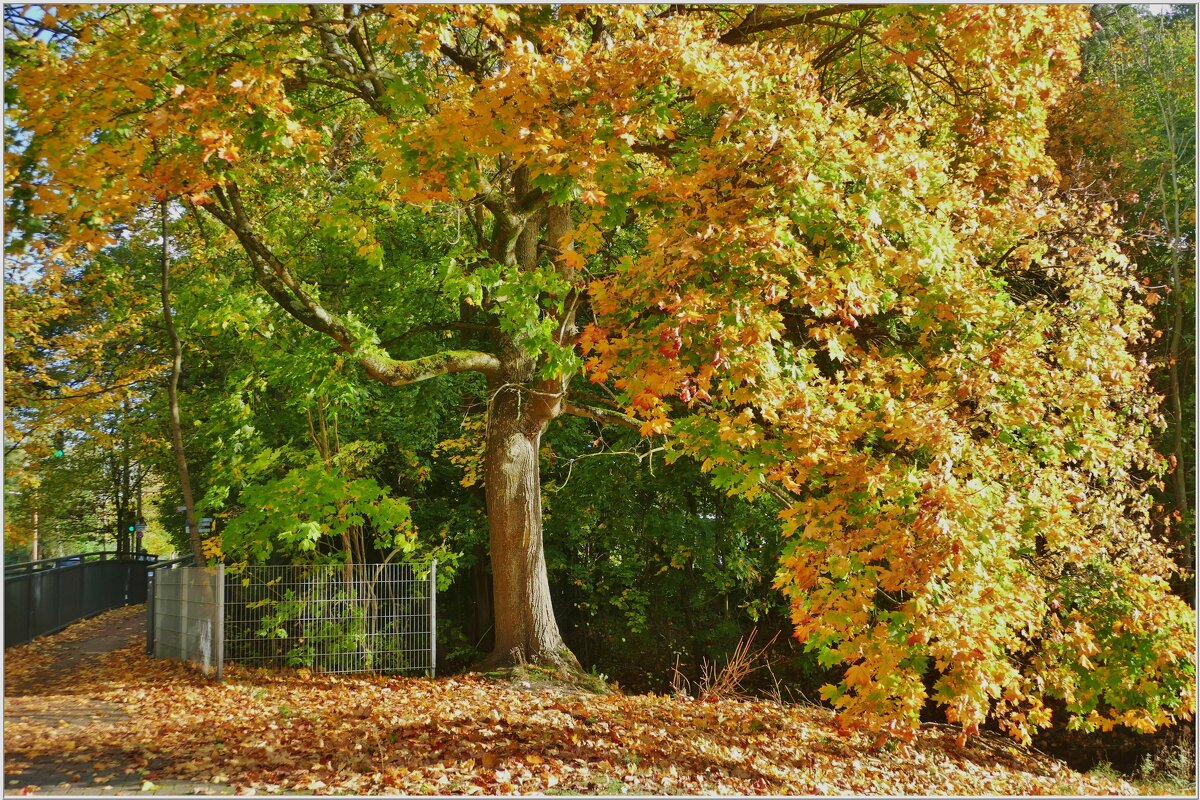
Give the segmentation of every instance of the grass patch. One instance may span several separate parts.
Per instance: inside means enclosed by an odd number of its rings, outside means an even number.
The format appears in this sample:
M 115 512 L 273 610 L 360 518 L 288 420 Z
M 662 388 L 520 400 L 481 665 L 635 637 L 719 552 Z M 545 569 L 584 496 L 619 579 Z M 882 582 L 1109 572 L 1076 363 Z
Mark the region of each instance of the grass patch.
M 1143 760 L 1136 775 L 1129 778 L 1142 795 L 1172 795 L 1197 796 L 1195 751 L 1194 743 L 1188 739 L 1179 744 L 1157 755 L 1147 755 Z

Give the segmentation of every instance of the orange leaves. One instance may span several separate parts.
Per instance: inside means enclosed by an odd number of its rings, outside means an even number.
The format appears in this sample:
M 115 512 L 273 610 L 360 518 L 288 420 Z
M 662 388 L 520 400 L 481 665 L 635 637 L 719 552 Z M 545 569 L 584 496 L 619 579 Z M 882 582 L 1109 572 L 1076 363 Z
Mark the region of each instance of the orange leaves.
M 852 666 L 847 670 L 843 679 L 843 683 L 848 687 L 866 687 L 870 685 L 872 681 L 872 672 L 869 667 L 863 664 L 857 664 Z
M 606 197 L 606 193 L 597 189 L 587 189 L 581 194 L 580 201 L 587 205 L 603 205 Z
M 271 63 L 268 47 L 253 64 L 239 59 L 238 47 L 223 55 L 224 65 L 220 78 L 207 61 L 179 55 L 240 38 L 228 38 L 231 29 L 254 18 L 254 13 L 239 8 L 175 9 L 146 7 L 128 15 L 101 15 L 82 7 L 72 23 L 88 31 L 78 47 L 59 59 L 48 50 L 22 68 L 22 90 L 16 113 L 22 124 L 37 137 L 35 144 L 49 176 L 33 185 L 34 204 L 46 205 L 57 187 L 74 189 L 72 202 L 81 209 L 80 220 L 129 219 L 168 182 L 171 195 L 185 193 L 199 198 L 211 182 L 211 174 L 245 162 L 249 141 L 254 141 L 255 169 L 265 165 L 264 154 L 286 154 L 293 145 L 312 146 L 313 134 L 286 117 L 294 111 L 284 94 L 283 81 L 294 72 L 291 66 Z M 84 224 L 60 232 L 82 245 L 97 235 Z M 264 10 L 263 17 L 273 17 L 276 12 Z
M 234 144 L 232 134 L 227 130 L 218 130 L 206 129 L 199 132 L 198 140 L 202 147 L 202 162 L 206 164 L 214 154 L 219 158 L 231 164 L 239 159 L 237 146 Z
M 655 409 L 661 402 L 660 398 L 654 393 L 647 391 L 642 391 L 634 395 L 631 401 L 632 407 L 640 411 L 646 412 Z
M 112 759 L 143 773 L 137 780 L 159 785 L 181 780 L 230 787 L 240 793 L 492 795 L 499 793 L 592 795 L 614 790 L 659 795 L 708 794 L 779 795 L 826 793 L 917 795 L 936 793 L 1034 794 L 1055 788 L 1085 794 L 1132 790 L 1125 784 L 1076 775 L 1043 755 L 1008 748 L 996 759 L 997 743 L 955 745 L 953 733 L 929 728 L 909 737 L 908 746 L 880 754 L 876 737 L 853 730 L 823 708 L 741 700 L 681 701 L 654 695 L 580 695 L 578 689 L 544 682 L 533 688 L 472 675 L 434 679 L 314 675 L 230 668 L 222 684 L 202 677 L 186 666 L 145 657 L 141 641 L 62 673 L 60 684 L 37 677 L 53 667 L 48 659 L 31 671 L 24 667 L 66 637 L 98 636 L 108 615 L 46 640 L 11 650 L 6 659 L 6 776 L 18 775 L 20 763 L 50 756 L 65 772 Z M 143 607 L 115 612 L 126 619 L 145 612 Z M 60 725 L 59 720 L 78 718 L 85 724 Z
M 568 270 L 581 270 L 586 264 L 586 260 L 584 256 L 573 250 L 563 250 L 560 257 L 562 263 Z
M 911 68 L 917 65 L 921 58 L 925 55 L 925 51 L 918 49 L 913 49 L 900 53 L 896 53 L 888 57 L 885 62 L 901 64 L 907 67 Z
M 130 90 L 136 100 L 142 101 L 150 99 L 154 96 L 154 87 L 141 82 L 136 82 L 130 85 Z

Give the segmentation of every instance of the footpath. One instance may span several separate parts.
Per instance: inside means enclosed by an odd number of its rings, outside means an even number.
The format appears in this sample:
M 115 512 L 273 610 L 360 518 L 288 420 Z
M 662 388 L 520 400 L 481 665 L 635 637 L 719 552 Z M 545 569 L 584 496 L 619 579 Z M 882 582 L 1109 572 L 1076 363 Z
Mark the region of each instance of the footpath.
M 127 729 L 133 720 L 121 704 L 100 701 L 75 691 L 82 673 L 98 668 L 105 655 L 126 648 L 144 646 L 146 613 L 144 604 L 112 611 L 74 624 L 62 632 L 5 650 L 4 722 L 5 732 L 4 795 L 101 796 L 164 796 L 233 794 L 229 786 L 195 781 L 158 779 L 155 773 L 160 764 L 133 766 L 119 753 L 81 761 L 72 758 L 69 736 L 73 730 L 92 736 L 100 729 Z M 61 753 L 22 758 L 20 753 L 12 754 L 10 731 L 33 727 L 50 728 L 65 742 Z

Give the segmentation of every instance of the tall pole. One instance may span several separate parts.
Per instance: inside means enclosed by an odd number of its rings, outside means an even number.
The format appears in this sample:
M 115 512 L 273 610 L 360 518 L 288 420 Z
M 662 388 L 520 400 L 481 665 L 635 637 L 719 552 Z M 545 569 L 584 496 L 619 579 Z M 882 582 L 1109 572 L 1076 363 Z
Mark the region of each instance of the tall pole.
M 139 469 L 136 484 L 137 492 L 136 513 L 133 549 L 135 553 L 142 550 L 143 497 L 143 488 L 144 468 L 139 465 Z

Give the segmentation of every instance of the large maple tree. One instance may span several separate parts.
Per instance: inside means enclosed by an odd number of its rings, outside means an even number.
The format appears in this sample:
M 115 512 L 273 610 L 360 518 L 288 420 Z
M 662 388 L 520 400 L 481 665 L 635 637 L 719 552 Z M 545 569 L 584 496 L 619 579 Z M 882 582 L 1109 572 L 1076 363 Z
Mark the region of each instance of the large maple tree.
M 1088 31 L 1086 11 L 1073 7 L 355 6 L 33 6 L 8 9 L 18 136 L 9 152 L 10 213 L 54 231 L 22 238 L 48 272 L 114 241 L 113 227 L 168 197 L 219 224 L 262 290 L 292 316 L 333 343 L 372 380 L 397 387 L 454 373 L 475 373 L 488 404 L 484 468 L 496 615 L 495 665 L 527 661 L 572 663 L 552 613 L 542 543 L 539 438 L 556 417 L 572 413 L 666 437 L 673 456 L 694 456 L 728 492 L 776 495 L 789 541 L 777 582 L 792 600 L 798 637 L 846 673 L 826 694 L 852 721 L 903 733 L 932 698 L 969 732 L 993 714 L 1019 738 L 1051 719 L 1043 698 L 1059 697 L 1079 724 L 1151 727 L 1192 712 L 1193 634 L 1190 611 L 1165 591 L 1170 562 L 1145 534 L 1145 487 L 1161 470 L 1147 439 L 1159 413 L 1133 349 L 1147 320 L 1106 212 L 1059 195 L 1045 145 L 1047 111 L 1078 70 L 1078 42 Z M 458 306 L 453 347 L 409 354 L 391 345 L 414 319 L 400 311 L 421 294 Z M 454 248 L 424 261 L 398 251 L 380 231 L 413 208 L 463 231 Z M 378 280 L 377 301 L 341 304 L 328 279 Z

